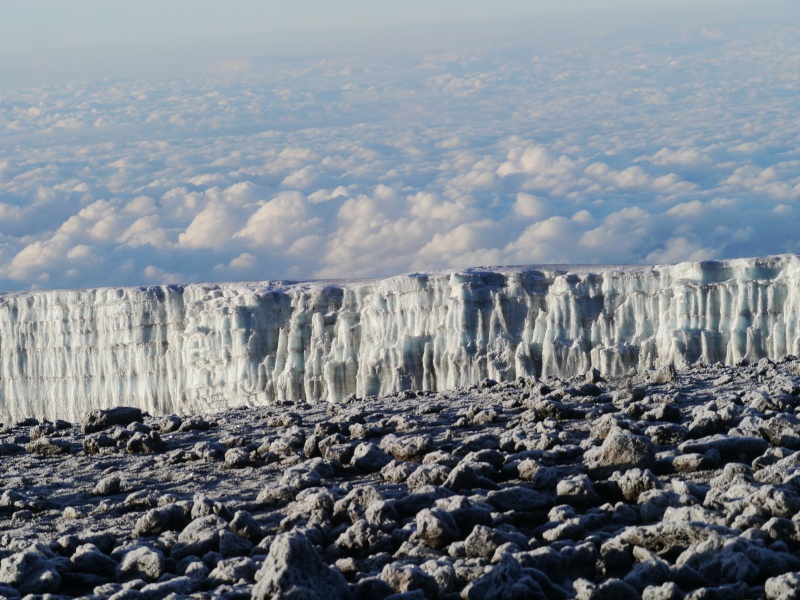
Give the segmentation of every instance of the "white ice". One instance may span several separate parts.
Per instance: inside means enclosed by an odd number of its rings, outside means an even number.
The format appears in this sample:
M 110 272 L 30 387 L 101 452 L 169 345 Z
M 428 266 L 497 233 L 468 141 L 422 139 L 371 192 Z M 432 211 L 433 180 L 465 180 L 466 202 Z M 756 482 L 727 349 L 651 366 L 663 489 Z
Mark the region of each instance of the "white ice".
M 800 256 L 785 256 L 648 267 L 514 267 L 403 275 L 383 280 L 284 283 L 275 282 L 93 289 L 4 294 L 0 298 L 0 418 L 8 422 L 28 415 L 77 420 L 89 409 L 123 405 L 135 405 L 154 413 L 210 412 L 240 405 L 258 405 L 278 400 L 339 401 L 351 393 L 361 397 L 407 389 L 451 389 L 491 378 L 501 381 L 523 376 L 569 376 L 582 374 L 593 366 L 610 376 L 670 364 L 681 366 L 697 361 L 730 363 L 800 353 Z

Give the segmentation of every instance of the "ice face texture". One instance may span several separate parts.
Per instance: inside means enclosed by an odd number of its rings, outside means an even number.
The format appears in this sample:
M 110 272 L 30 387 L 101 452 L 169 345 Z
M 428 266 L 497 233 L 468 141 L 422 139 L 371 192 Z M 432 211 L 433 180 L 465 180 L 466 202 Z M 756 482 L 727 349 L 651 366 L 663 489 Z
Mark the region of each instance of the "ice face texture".
M 528 375 L 581 375 L 593 367 L 612 375 L 671 364 L 682 366 L 698 361 L 731 363 L 800 353 L 800 257 L 786 256 L 648 267 L 545 267 L 473 269 L 451 273 L 413 274 L 372 281 L 193 285 L 17 293 L 0 296 L 0 419 L 7 421 L 31 415 L 76 420 L 90 409 L 134 405 L 155 414 L 209 412 L 240 405 L 258 405 L 277 400 L 338 401 L 353 393 L 360 397 L 408 389 L 451 389 L 490 378 L 500 381 Z

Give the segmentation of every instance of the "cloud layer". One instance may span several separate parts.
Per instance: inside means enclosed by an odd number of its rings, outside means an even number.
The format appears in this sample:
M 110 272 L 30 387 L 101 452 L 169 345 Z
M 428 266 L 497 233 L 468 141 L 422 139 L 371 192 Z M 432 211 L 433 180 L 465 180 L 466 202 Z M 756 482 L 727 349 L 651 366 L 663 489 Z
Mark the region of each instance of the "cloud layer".
M 523 40 L 425 55 L 411 53 L 386 59 L 330 59 L 282 64 L 261 60 L 225 70 L 219 62 L 208 80 L 145 80 L 64 85 L 0 94 L 0 286 L 15 289 L 254 279 L 379 276 L 409 271 L 491 264 L 668 262 L 800 251 L 796 225 L 800 218 L 800 122 L 797 118 L 800 24 L 790 21 L 747 25 L 722 19 L 714 24 L 683 22 L 651 32 L 636 23 Z

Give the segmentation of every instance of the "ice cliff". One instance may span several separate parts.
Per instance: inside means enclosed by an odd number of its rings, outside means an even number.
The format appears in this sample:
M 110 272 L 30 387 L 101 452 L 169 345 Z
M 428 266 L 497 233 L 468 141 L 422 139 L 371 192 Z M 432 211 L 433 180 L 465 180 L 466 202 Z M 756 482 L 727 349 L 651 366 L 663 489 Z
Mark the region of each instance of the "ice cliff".
M 607 374 L 703 361 L 728 363 L 800 353 L 800 257 L 786 256 L 648 267 L 525 267 L 467 270 L 450 273 L 414 274 L 373 281 L 187 285 L 17 293 L 0 295 L 0 419 L 7 421 L 30 415 L 76 420 L 89 409 L 123 404 L 139 406 L 153 413 L 209 412 L 243 404 L 254 405 L 284 400 L 338 401 L 350 394 L 364 396 L 406 389 L 448 389 L 479 382 L 486 377 L 501 380 L 532 375 L 572 376 L 594 367 Z

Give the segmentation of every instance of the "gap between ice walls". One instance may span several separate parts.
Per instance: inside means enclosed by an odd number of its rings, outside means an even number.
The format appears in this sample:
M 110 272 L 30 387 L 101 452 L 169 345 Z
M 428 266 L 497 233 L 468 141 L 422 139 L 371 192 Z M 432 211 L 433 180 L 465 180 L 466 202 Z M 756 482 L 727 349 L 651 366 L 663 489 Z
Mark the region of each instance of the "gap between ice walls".
M 4 294 L 0 298 L 0 419 L 7 421 L 31 415 L 76 420 L 90 409 L 124 405 L 137 406 L 154 414 L 206 412 L 287 400 L 340 401 L 351 393 L 361 397 L 409 389 L 451 389 L 478 383 L 486 377 L 501 381 L 523 376 L 574 376 L 595 367 L 606 375 L 696 362 L 735 364 L 740 361 L 800 353 L 800 258 L 794 254 L 770 257 L 647 267 L 515 267 L 404 275 L 376 281 L 276 282 L 113 288 Z

